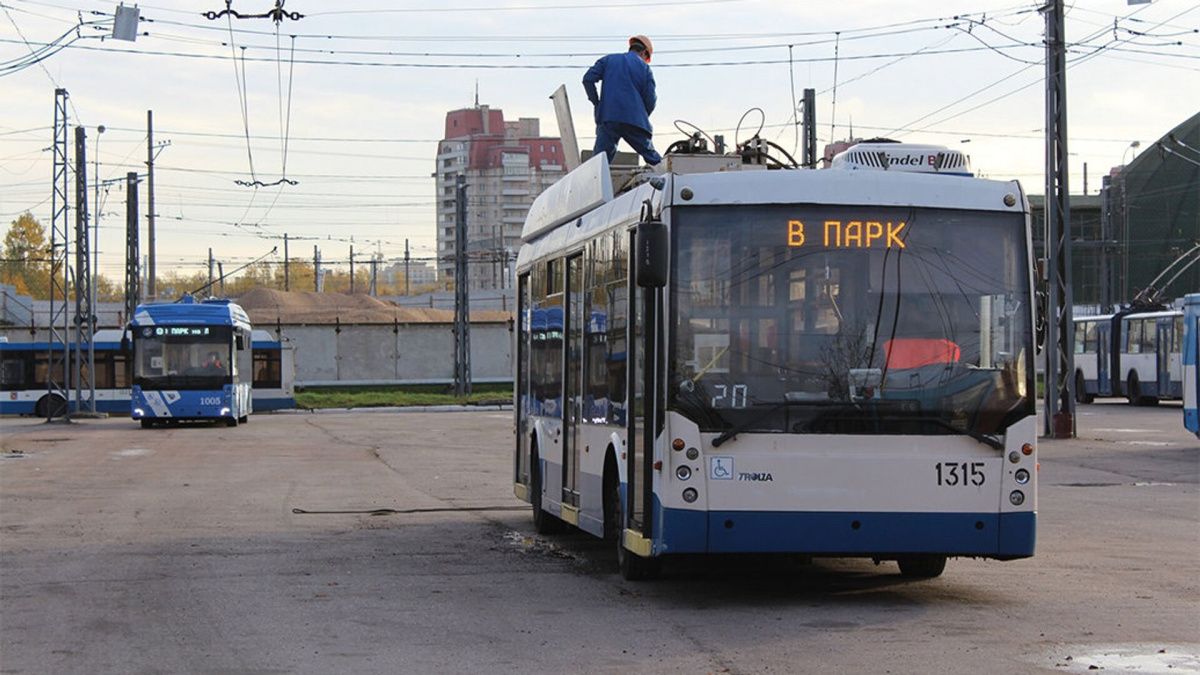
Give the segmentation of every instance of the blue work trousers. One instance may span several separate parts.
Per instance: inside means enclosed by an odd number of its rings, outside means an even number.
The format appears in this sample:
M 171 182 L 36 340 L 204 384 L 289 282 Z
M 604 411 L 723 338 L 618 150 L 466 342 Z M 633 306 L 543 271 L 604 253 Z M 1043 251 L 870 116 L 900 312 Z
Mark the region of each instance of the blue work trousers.
M 662 161 L 662 156 L 653 148 L 651 132 L 636 126 L 619 122 L 603 122 L 597 124 L 596 138 L 594 148 L 594 153 L 598 154 L 602 152 L 607 153 L 610 164 L 616 155 L 616 146 L 619 140 L 623 140 L 646 161 L 647 165 L 656 165 Z

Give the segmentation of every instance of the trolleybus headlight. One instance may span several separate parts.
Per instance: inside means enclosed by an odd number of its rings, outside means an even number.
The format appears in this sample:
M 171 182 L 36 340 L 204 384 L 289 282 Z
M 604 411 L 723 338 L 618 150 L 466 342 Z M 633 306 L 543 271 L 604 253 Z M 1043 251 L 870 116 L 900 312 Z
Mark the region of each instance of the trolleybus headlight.
M 1017 483 L 1023 485 L 1029 482 L 1030 476 L 1029 472 L 1025 469 L 1020 469 L 1015 472 L 1014 477 Z
M 1009 453 L 1008 458 L 1011 463 L 1017 463 L 1021 460 L 1021 455 L 1018 451 L 1014 450 Z
M 230 410 L 230 409 L 226 407 L 227 408 L 221 408 L 220 412 L 220 416 L 229 416 L 231 411 Z
M 688 488 L 683 491 L 682 496 L 685 502 L 692 503 L 696 501 L 698 497 L 698 493 L 696 489 L 692 488 Z
M 686 453 L 686 457 L 690 460 L 695 460 L 699 457 L 699 452 L 697 448 L 692 447 L 687 449 Z
M 141 417 L 145 415 L 144 410 L 140 408 L 135 408 L 133 411 L 133 416 L 136 417 Z
M 678 466 L 675 473 L 678 479 L 685 481 L 691 477 L 692 473 L 690 467 L 686 466 Z
M 1022 444 L 1021 450 L 1023 454 L 1027 456 L 1032 455 L 1034 449 L 1033 445 L 1029 443 Z
M 676 451 L 682 451 L 685 446 L 685 441 L 680 438 L 675 438 L 672 442 L 672 448 Z
M 1009 497 L 1010 503 L 1014 506 L 1018 506 L 1022 505 L 1025 500 L 1025 496 L 1023 492 L 1019 490 L 1015 490 L 1010 493 Z

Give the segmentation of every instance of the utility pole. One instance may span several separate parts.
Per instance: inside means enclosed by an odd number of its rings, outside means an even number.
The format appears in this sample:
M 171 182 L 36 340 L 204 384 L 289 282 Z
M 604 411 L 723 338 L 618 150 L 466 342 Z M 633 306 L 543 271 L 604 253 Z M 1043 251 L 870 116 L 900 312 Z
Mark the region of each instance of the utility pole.
M 221 292 L 221 297 L 227 297 L 225 283 L 225 276 L 223 272 L 223 263 L 219 261 L 216 264 L 218 269 L 219 281 Z
M 1072 316 L 1070 213 L 1068 182 L 1067 109 L 1064 19 L 1064 0 L 1052 0 L 1042 10 L 1046 15 L 1046 178 L 1045 195 L 1047 292 L 1045 390 L 1045 436 L 1053 438 L 1069 438 L 1075 436 L 1074 405 L 1073 321 Z
M 154 151 L 153 118 L 152 110 L 147 110 L 147 119 L 148 138 L 147 145 L 147 181 L 148 191 L 147 195 L 148 205 L 148 238 L 147 295 L 149 299 L 157 299 L 156 280 L 156 269 L 155 260 L 156 252 L 154 178 Z
M 214 272 L 214 258 L 211 246 L 208 250 L 207 275 L 208 287 L 210 294 L 214 280 L 213 274 Z
M 314 292 L 320 292 L 321 288 L 320 278 L 321 276 L 320 271 L 320 255 L 318 246 L 314 245 L 313 259 L 314 263 Z
M 68 91 L 59 87 L 55 92 L 55 106 L 53 140 L 52 202 L 50 288 L 50 308 L 48 325 L 47 376 L 47 405 L 38 414 L 44 413 L 48 423 L 59 414 L 64 422 L 70 420 L 65 414 L 70 389 L 69 314 L 68 303 L 70 283 L 69 252 L 69 173 L 68 150 L 69 122 L 67 109 Z M 62 401 L 64 408 L 58 409 L 57 401 Z
M 126 238 L 125 283 L 125 322 L 131 321 L 139 301 L 140 282 L 139 267 L 139 246 L 137 173 L 129 171 L 126 175 Z
M 76 153 L 75 173 L 76 177 L 76 241 L 75 298 L 76 302 L 75 327 L 75 412 L 81 412 L 80 407 L 83 403 L 85 390 L 89 393 L 89 412 L 95 413 L 94 363 L 84 364 L 85 353 L 92 354 L 92 344 L 95 325 L 94 308 L 92 304 L 90 257 L 88 229 L 89 215 L 87 193 L 86 154 L 86 129 L 78 125 L 75 129 Z
M 377 256 L 370 259 L 371 267 L 370 280 L 369 295 L 373 297 L 377 296 L 377 265 L 379 261 Z
M 352 243 L 349 247 L 349 258 L 350 280 L 350 294 L 353 295 L 355 291 L 355 280 L 354 257 L 354 249 Z
M 802 166 L 809 169 L 816 168 L 816 116 L 815 89 L 807 88 L 803 90 L 803 125 Z
M 288 234 L 284 232 L 284 279 L 285 291 L 290 291 L 290 263 L 288 249 Z
M 467 215 L 466 208 L 467 188 L 465 176 L 459 174 L 456 179 L 456 218 L 455 267 L 455 396 L 460 397 L 471 394 L 469 314 L 469 287 L 466 251 L 467 245 Z
M 405 240 L 404 267 L 405 273 L 405 294 L 406 296 L 410 295 L 410 257 L 409 240 L 407 237 Z

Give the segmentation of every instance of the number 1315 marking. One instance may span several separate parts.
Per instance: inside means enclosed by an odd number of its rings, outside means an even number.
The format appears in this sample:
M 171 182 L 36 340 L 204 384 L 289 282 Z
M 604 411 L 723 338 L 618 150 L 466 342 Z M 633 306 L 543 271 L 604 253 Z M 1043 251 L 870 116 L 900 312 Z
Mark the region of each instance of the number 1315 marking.
M 985 484 L 985 475 L 983 471 L 984 462 L 940 462 L 935 465 L 937 476 L 937 486 L 963 486 L 972 485 L 977 487 Z

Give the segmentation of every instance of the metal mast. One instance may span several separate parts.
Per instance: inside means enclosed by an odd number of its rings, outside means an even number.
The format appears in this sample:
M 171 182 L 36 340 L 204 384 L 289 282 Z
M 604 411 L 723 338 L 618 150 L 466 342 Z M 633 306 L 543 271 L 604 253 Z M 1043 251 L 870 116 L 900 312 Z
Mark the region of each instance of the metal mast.
M 1063 0 L 1052 0 L 1044 9 L 1046 16 L 1046 178 L 1045 196 L 1047 292 L 1045 394 L 1045 435 L 1054 438 L 1069 438 L 1075 435 L 1074 412 L 1074 384 L 1070 222 L 1070 205 L 1068 183 L 1067 116 L 1064 18 Z
M 467 188 L 465 176 L 459 175 L 456 179 L 456 217 L 455 272 L 455 370 L 454 375 L 455 395 L 460 397 L 471 393 L 469 317 L 469 287 L 467 257 L 467 223 L 466 204 Z
M 140 295 L 138 200 L 137 176 L 136 172 L 127 172 L 126 177 L 126 244 L 125 279 L 125 322 L 131 321 L 139 301 Z
M 86 129 L 78 125 L 75 129 L 76 222 L 75 239 L 76 266 L 75 271 L 75 380 L 75 411 L 80 412 L 84 403 L 84 391 L 88 394 L 88 412 L 95 413 L 95 390 L 93 369 L 85 366 L 85 355 L 91 352 L 95 323 L 94 310 L 91 299 L 91 261 L 88 231 L 89 214 L 87 194 L 86 153 Z
M 70 358 L 68 349 L 69 321 L 67 308 L 69 283 L 68 172 L 68 137 L 67 90 L 58 87 L 55 92 L 53 151 L 51 243 L 50 298 L 48 325 L 48 363 L 46 400 L 50 403 L 43 410 L 49 423 L 54 417 L 54 413 L 60 412 L 53 401 L 69 401 L 69 366 Z

